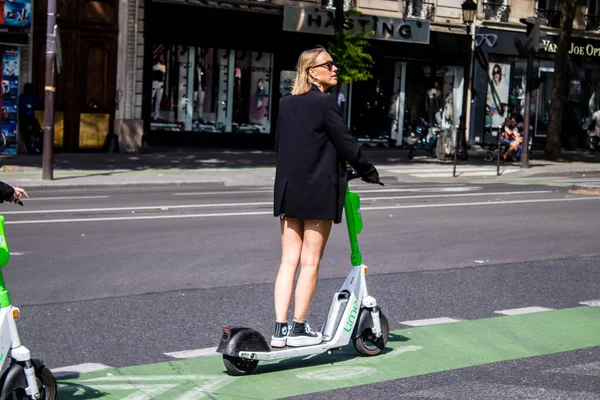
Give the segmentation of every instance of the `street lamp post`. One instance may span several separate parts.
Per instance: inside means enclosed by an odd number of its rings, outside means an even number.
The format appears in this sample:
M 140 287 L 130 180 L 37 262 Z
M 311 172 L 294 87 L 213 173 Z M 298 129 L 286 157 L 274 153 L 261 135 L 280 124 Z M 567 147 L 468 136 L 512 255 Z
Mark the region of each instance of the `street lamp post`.
M 470 80 L 472 61 L 471 40 L 471 25 L 473 24 L 477 10 L 477 4 L 472 0 L 465 0 L 461 6 L 463 15 L 463 22 L 467 28 L 467 35 L 469 39 L 468 53 L 467 61 L 464 69 L 463 90 L 463 98 L 462 113 L 455 143 L 454 156 L 454 163 L 453 176 L 456 176 L 456 162 L 460 152 L 460 159 L 464 161 L 468 160 L 468 155 L 466 145 L 466 125 L 468 101 L 468 92 L 470 84 Z

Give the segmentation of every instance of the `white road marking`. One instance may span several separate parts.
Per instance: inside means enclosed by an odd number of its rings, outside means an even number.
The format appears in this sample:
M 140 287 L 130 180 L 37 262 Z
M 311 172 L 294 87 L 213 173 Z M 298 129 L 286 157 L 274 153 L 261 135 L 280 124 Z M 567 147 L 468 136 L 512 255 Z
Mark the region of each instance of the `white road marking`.
M 272 193 L 274 189 L 267 189 L 263 190 L 258 190 L 236 191 L 225 191 L 203 192 L 191 192 L 177 193 L 173 193 L 173 196 L 190 196 L 209 195 L 232 194 L 249 194 L 268 193 Z
M 404 209 L 427 208 L 455 207 L 472 206 L 500 205 L 513 204 L 558 202 L 589 200 L 599 200 L 600 197 L 582 197 L 580 198 L 548 199 L 513 200 L 493 201 L 482 202 L 460 203 L 429 204 L 406 205 L 390 206 L 365 207 L 361 207 L 361 211 L 370 210 Z
M 219 389 L 238 379 L 225 375 L 162 375 L 136 376 L 111 376 L 79 380 L 76 384 L 59 384 L 59 391 L 64 392 L 73 392 L 74 396 L 79 391 L 89 390 L 91 388 L 100 391 L 136 391 L 123 399 L 130 400 L 148 400 L 176 387 L 181 384 L 188 384 L 192 382 L 200 381 L 203 382 L 175 399 L 180 400 L 192 400 L 199 399 L 209 396 Z M 159 382 L 166 381 L 171 382 L 176 381 L 182 383 L 168 384 L 146 383 L 136 383 L 139 382 Z
M 399 322 L 404 325 L 412 326 L 416 327 L 421 326 L 425 326 L 442 324 L 459 322 L 464 320 L 445 317 L 441 317 L 439 318 L 435 318 L 418 320 L 404 321 Z
M 367 193 L 390 192 L 413 192 L 430 191 L 453 192 L 458 192 L 462 191 L 466 192 L 471 191 L 480 190 L 482 187 L 472 186 L 457 186 L 447 187 L 441 186 L 437 187 L 395 188 L 360 189 L 352 186 L 356 185 L 351 185 L 352 191 L 358 193 Z M 249 194 L 272 193 L 274 189 L 270 189 L 266 190 L 231 191 L 198 192 L 191 192 L 173 193 L 174 196 L 191 196 L 208 195 L 231 194 Z M 372 187 L 372 184 L 366 184 L 364 185 L 360 185 L 360 187 Z
M 239 207 L 273 205 L 272 201 L 268 202 L 223 203 L 194 204 L 178 205 L 156 205 L 146 206 L 124 207 L 91 208 L 79 209 L 30 210 L 16 211 L 4 211 L 3 215 L 13 214 L 17 215 L 38 214 L 79 213 L 122 211 L 131 211 L 154 210 L 166 211 L 172 209 L 207 208 Z M 497 192 L 483 193 L 447 194 L 422 195 L 406 196 L 376 197 L 363 197 L 361 201 L 391 200 L 429 198 L 437 198 L 473 196 L 519 195 L 532 194 L 545 194 L 554 192 L 550 190 L 539 190 L 537 191 Z
M 526 194 L 541 194 L 554 193 L 550 190 L 541 190 L 539 191 L 517 192 L 500 192 L 478 193 L 471 193 L 449 194 L 427 195 L 394 196 L 387 197 L 383 197 L 361 198 L 361 201 L 391 200 L 404 199 L 412 199 L 435 198 L 464 197 L 489 196 L 493 196 L 504 195 L 508 196 Z
M 12 256 L 20 256 L 22 255 L 29 254 L 29 252 L 10 252 L 9 255 Z
M 118 221 L 137 220 L 173 219 L 180 218 L 196 218 L 217 217 L 240 216 L 273 215 L 273 211 L 247 211 L 245 212 L 213 213 L 201 214 L 171 215 L 136 216 L 118 217 L 77 218 L 65 219 L 30 220 L 18 221 L 5 221 L 5 224 L 19 225 L 26 224 L 61 223 L 86 222 Z M 550 202 L 554 203 L 558 202 L 596 200 L 600 200 L 600 197 L 582 197 L 580 198 L 548 199 L 516 200 L 510 200 L 479 202 L 472 202 L 433 204 L 400 205 L 386 206 L 361 207 L 361 211 L 400 209 L 433 208 L 452 207 L 483 206 L 517 204 L 545 203 Z
M 78 385 L 68 385 L 64 386 L 60 385 L 58 389 L 59 392 L 72 392 L 75 396 L 80 390 L 82 395 L 85 395 L 91 389 L 95 389 L 102 393 L 105 391 L 135 391 L 135 393 L 128 395 L 130 396 L 120 398 L 123 400 L 148 400 L 168 391 L 177 386 L 176 384 L 114 384 L 110 385 L 106 385 L 96 386 L 88 385 L 84 388 Z
M 111 375 L 101 377 L 85 379 L 78 381 L 81 382 L 129 382 L 133 381 L 137 382 L 160 381 L 183 381 L 206 380 L 214 379 L 216 376 L 204 375 L 155 375 L 133 376 Z
M 496 311 L 493 312 L 495 313 L 505 315 L 519 315 L 533 313 L 549 311 L 555 310 L 551 308 L 550 308 L 535 306 L 530 306 L 532 307 L 527 307 L 521 308 L 511 309 Z
M 99 195 L 95 196 L 72 196 L 50 197 L 34 197 L 27 199 L 25 199 L 26 202 L 33 201 L 38 201 L 59 200 L 71 200 L 92 199 L 97 199 L 108 198 L 111 196 L 105 195 Z
M 597 300 L 591 300 L 579 302 L 579 304 L 589 306 L 599 307 L 600 305 L 600 299 L 595 299 Z
M 194 204 L 188 205 L 159 205 L 147 206 L 125 207 L 92 208 L 84 209 L 65 209 L 43 210 L 11 211 L 1 213 L 4 215 L 11 214 L 54 214 L 59 213 L 96 212 L 119 211 L 132 211 L 151 210 L 156 209 L 161 210 L 195 208 L 224 207 L 262 206 L 263 205 L 273 205 L 272 201 L 267 202 L 235 203 Z
M 240 378 L 225 375 L 215 378 L 210 383 L 200 386 L 195 387 L 177 398 L 176 400 L 193 400 L 200 399 L 206 397 L 214 398 L 214 394 L 221 388 Z
M 295 376 L 300 379 L 312 381 L 315 380 L 323 381 L 346 380 L 372 375 L 377 373 L 377 369 L 371 367 L 349 366 L 336 366 L 330 367 L 320 368 L 316 370 L 299 373 Z
M 56 377 L 64 377 L 68 376 L 81 374 L 95 372 L 114 368 L 103 364 L 95 363 L 84 363 L 79 365 L 68 366 L 57 368 L 52 368 L 51 370 Z
M 176 358 L 181 359 L 197 358 L 201 357 L 214 356 L 219 354 L 216 351 L 217 347 L 211 347 L 209 348 L 197 349 L 191 350 L 187 350 L 174 352 L 164 353 L 165 355 Z

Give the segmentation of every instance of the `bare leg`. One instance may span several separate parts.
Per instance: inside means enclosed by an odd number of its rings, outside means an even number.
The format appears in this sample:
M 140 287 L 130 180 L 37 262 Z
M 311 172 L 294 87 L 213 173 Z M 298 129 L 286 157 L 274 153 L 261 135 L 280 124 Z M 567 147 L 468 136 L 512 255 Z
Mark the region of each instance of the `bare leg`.
M 276 322 L 286 322 L 288 311 L 292 296 L 294 280 L 302 249 L 302 245 L 304 224 L 302 220 L 293 218 L 281 219 L 282 256 L 278 274 L 275 283 L 274 298 L 276 317 Z
M 316 287 L 318 275 L 318 269 L 332 226 L 332 220 L 304 220 L 304 237 L 300 261 L 301 269 L 296 288 L 295 293 L 294 321 L 301 322 L 305 322 Z

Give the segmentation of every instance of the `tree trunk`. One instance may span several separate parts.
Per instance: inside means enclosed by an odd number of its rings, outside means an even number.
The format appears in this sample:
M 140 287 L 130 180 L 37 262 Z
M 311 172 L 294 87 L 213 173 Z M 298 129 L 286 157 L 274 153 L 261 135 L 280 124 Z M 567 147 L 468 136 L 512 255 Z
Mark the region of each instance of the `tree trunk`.
M 545 158 L 549 160 L 559 160 L 561 155 L 561 142 L 562 120 L 567 88 L 566 82 L 567 78 L 567 70 L 566 65 L 567 57 L 570 45 L 569 44 L 573 28 L 573 23 L 576 9 L 582 0 L 568 0 L 563 3 L 561 10 L 563 15 L 562 22 L 562 28 L 558 39 L 554 70 L 554 83 L 551 95 L 551 107 L 549 124 L 546 139 Z

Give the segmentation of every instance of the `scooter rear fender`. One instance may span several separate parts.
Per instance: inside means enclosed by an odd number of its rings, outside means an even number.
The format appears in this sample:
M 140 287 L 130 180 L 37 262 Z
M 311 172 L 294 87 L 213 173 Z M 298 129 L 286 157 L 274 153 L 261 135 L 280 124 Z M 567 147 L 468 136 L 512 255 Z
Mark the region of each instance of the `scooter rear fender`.
M 23 366 L 17 362 L 13 362 L 11 365 L 0 379 L 0 387 L 2 388 L 0 394 L 0 400 L 5 400 L 17 389 L 27 389 L 27 383 Z M 33 365 L 35 370 L 38 371 L 44 367 L 43 361 L 38 359 L 30 359 Z
M 237 357 L 240 351 L 265 352 L 269 352 L 272 350 L 269 344 L 262 334 L 252 328 L 242 327 L 236 327 L 232 328 L 223 328 L 221 340 L 216 351 L 225 355 Z

